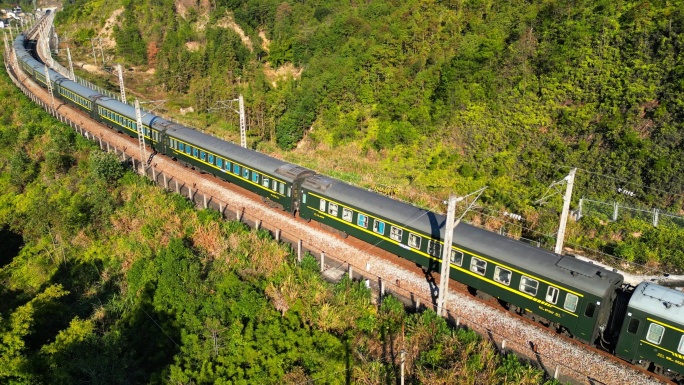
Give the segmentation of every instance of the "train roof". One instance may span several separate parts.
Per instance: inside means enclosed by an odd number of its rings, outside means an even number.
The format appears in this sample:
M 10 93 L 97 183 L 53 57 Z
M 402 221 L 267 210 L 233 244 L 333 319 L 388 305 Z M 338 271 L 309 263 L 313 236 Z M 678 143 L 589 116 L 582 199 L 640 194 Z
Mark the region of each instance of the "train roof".
M 120 114 L 128 117 L 136 121 L 136 116 L 135 107 L 128 104 L 124 103 L 117 99 L 106 96 L 97 100 L 97 105 L 104 107 Z M 142 117 L 142 121 L 143 125 L 150 126 L 153 122 L 157 116 L 147 111 L 141 110 Z
M 284 170 L 297 166 L 284 161 L 266 155 L 256 151 L 239 146 L 235 144 L 203 133 L 178 124 L 174 124 L 167 130 L 167 134 L 173 137 L 198 147 L 209 151 L 217 155 L 232 159 L 238 159 L 240 163 L 251 168 L 264 171 L 273 175 L 276 174 L 288 182 L 292 182 L 293 178 L 286 172 L 279 172 L 279 169 Z M 160 123 L 155 122 L 156 125 Z
M 67 78 L 65 78 L 59 82 L 60 86 L 72 91 L 92 101 L 99 97 L 103 95 L 98 92 L 93 90 L 88 87 L 82 85 Z
M 684 292 L 679 291 L 665 287 L 649 282 L 641 282 L 635 289 L 629 302 L 629 308 L 639 310 L 660 318 L 674 323 L 680 325 L 684 325 Z
M 533 275 L 543 277 L 597 296 L 605 299 L 623 280 L 623 276 L 599 266 L 568 256 L 561 256 L 551 252 L 462 222 L 454 231 L 454 244 L 482 256 L 494 257 L 505 264 L 526 270 Z M 413 228 L 425 234 L 429 234 L 434 238 L 443 239 L 446 217 L 376 193 L 350 185 L 330 177 L 317 175 L 306 179 L 304 186 L 339 202 L 343 202 L 368 213 L 373 213 L 383 217 L 397 225 Z

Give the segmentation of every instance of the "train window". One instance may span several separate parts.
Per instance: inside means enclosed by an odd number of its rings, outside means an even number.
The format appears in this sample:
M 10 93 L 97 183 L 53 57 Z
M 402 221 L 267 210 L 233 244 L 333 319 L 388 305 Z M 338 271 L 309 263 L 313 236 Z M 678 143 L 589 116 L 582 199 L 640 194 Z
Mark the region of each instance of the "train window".
M 223 159 L 217 157 L 216 160 L 216 164 L 218 168 L 222 169 L 223 167 Z
M 302 196 L 302 203 L 306 204 L 307 200 L 307 194 L 303 193 Z M 289 193 L 288 194 L 289 196 Z
M 193 148 L 193 156 L 196 158 L 200 157 L 199 156 L 199 150 L 197 148 Z
M 225 171 L 228 172 L 231 170 L 231 163 L 227 160 L 225 160 L 224 167 Z
M 451 263 L 457 265 L 457 266 L 461 266 L 462 265 L 463 257 L 463 253 L 455 250 L 451 250 L 451 254 L 450 259 L 451 259 Z
M 357 223 L 358 225 L 364 228 L 367 228 L 368 224 L 368 217 L 365 215 L 360 213 L 358 214 Z
M 206 152 L 202 151 L 200 151 L 200 158 L 204 161 L 206 161 L 207 157 L 207 156 Z
M 680 341 L 678 347 L 678 352 L 682 354 L 684 354 L 684 334 L 680 339 Z
M 381 221 L 375 220 L 374 219 L 373 231 L 380 234 L 384 235 L 385 227 L 385 223 Z
M 576 295 L 567 293 L 569 294 L 566 294 L 566 298 L 564 304 L 564 308 L 572 312 L 575 312 L 577 307 L 578 302 L 578 298 Z
M 245 168 L 243 168 L 243 173 L 242 173 L 244 178 L 249 179 L 249 170 Z
M 521 279 L 519 289 L 523 292 L 527 293 L 533 296 L 537 294 L 539 282 L 524 275 Z
M 329 205 L 329 209 L 328 210 L 329 214 L 336 216 L 338 215 L 338 205 L 334 203 L 331 202 Z
M 214 156 L 210 154 L 209 153 L 208 159 L 208 161 L 210 164 L 214 164 Z
M 344 221 L 352 222 L 353 216 L 353 211 L 349 209 L 345 208 L 343 208 L 342 219 L 346 220 Z
M 190 145 L 185 145 L 185 150 L 186 154 L 191 154 L 192 148 Z
M 559 289 L 555 287 L 551 286 L 549 286 L 547 290 L 546 299 L 547 302 L 554 304 L 556 304 L 558 299 L 559 293 Z
M 421 241 L 421 237 L 415 234 L 411 233 L 409 233 L 408 243 L 410 247 L 418 249 L 420 249 Z
M 585 311 L 585 316 L 592 318 L 594 314 L 596 308 L 596 304 L 595 304 L 592 302 L 588 302 Z
M 270 179 L 265 177 L 262 180 L 262 185 L 267 188 L 268 188 L 270 183 Z
M 284 194 L 284 188 L 285 186 L 282 182 L 279 186 L 279 190 L 280 194 Z M 289 197 L 289 194 L 288 195 Z
M 327 201 L 323 199 L 322 198 L 319 202 L 319 210 L 323 212 L 327 211 L 326 210 L 326 205 Z
M 496 266 L 494 274 L 494 280 L 508 286 L 510 283 L 512 275 L 512 271 Z
M 233 173 L 237 175 L 241 174 L 240 173 L 240 166 L 236 164 L 233 164 Z
M 470 268 L 470 270 L 480 275 L 485 275 L 487 263 L 486 261 L 478 259 L 473 257 L 471 261 Z
M 437 241 L 433 240 L 429 240 L 428 243 L 428 254 L 434 257 L 440 257 L 441 255 L 441 246 Z
M 629 323 L 628 325 L 627 332 L 632 333 L 630 334 L 635 334 L 637 333 L 640 322 L 639 319 L 633 318 L 632 318 Z
M 647 341 L 651 342 L 655 344 L 660 344 L 664 333 L 665 328 L 662 326 L 658 324 L 652 323 L 649 327 L 648 332 L 646 337 Z
M 259 174 L 255 172 L 253 172 L 252 176 L 252 180 L 253 182 L 258 184 L 259 182 Z
M 403 231 L 403 230 L 394 226 L 391 226 L 390 237 L 392 239 L 396 241 L 400 242 L 402 241 Z

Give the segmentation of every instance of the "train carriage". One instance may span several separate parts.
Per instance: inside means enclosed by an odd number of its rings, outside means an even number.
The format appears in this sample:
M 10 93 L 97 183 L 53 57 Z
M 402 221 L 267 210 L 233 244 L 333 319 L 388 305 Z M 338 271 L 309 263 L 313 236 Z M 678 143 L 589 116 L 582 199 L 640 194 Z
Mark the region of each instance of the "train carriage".
M 634 290 L 629 302 L 617 345 L 615 353 L 618 356 L 631 362 L 644 364 L 653 363 L 655 372 L 674 377 L 671 372 L 684 373 L 684 293 L 647 282 L 642 282 Z
M 283 210 L 293 213 L 299 209 L 298 187 L 304 177 L 314 174 L 311 170 L 276 159 L 255 151 L 238 146 L 177 124 L 169 124 L 166 130 L 166 134 L 168 142 L 165 153 L 192 166 L 242 187 L 261 196 Z M 159 121 L 155 125 L 164 124 Z
M 135 108 L 116 99 L 101 95 L 96 101 L 92 114 L 95 119 L 120 132 L 135 138 L 139 137 L 138 136 L 137 122 Z M 145 143 L 153 146 L 160 141 L 160 131 L 151 128 L 153 121 L 159 118 L 155 115 L 142 111 L 142 118 L 144 137 Z
M 74 82 L 67 78 L 60 78 L 55 81 L 56 88 L 56 92 L 60 99 L 64 100 L 67 104 L 77 108 L 91 115 L 95 100 L 102 96 L 102 95 L 86 87 Z
M 623 280 L 621 275 L 589 263 L 557 255 L 467 224 L 460 224 L 455 230 L 451 254 L 451 278 L 556 324 L 580 340 L 593 343 L 600 337 L 607 327 L 613 301 L 622 285 Z M 317 175 L 307 179 L 303 185 L 301 216 L 315 220 L 435 271 L 440 271 L 445 217 L 327 177 Z

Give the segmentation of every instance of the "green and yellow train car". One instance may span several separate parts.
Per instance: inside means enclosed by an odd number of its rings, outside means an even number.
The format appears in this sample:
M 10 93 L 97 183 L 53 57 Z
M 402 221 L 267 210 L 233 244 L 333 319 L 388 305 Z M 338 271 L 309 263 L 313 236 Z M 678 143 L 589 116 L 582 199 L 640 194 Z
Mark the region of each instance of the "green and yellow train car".
M 624 359 L 643 366 L 652 366 L 651 370 L 663 375 L 684 380 L 684 377 L 674 373 L 684 373 L 684 293 L 648 282 L 643 282 L 635 288 L 628 305 L 627 310 L 616 347 L 615 354 Z
M 164 133 L 165 143 L 158 146 L 160 152 L 204 172 L 209 173 L 262 196 L 265 200 L 280 208 L 293 214 L 299 209 L 299 197 L 300 185 L 304 178 L 315 173 L 311 170 L 270 157 L 256 151 L 238 146 L 160 118 L 152 121 L 152 132 L 158 131 Z
M 497 234 L 462 223 L 455 230 L 450 255 L 451 261 L 451 278 L 556 324 L 579 340 L 593 343 L 601 337 L 607 326 L 613 301 L 622 285 L 624 279 L 621 275 L 592 264 L 571 257 L 561 256 Z M 432 271 L 440 271 L 443 245 L 445 217 L 387 197 L 320 175 L 306 179 L 303 185 L 301 217 L 312 219 L 414 262 Z

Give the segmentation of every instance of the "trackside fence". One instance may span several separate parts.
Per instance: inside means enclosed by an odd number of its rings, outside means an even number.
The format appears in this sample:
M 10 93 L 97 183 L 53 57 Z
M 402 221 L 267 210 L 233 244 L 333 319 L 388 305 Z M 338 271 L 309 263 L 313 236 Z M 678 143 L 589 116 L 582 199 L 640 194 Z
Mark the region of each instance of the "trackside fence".
M 608 220 L 614 222 L 619 220 L 636 219 L 646 222 L 650 222 L 654 227 L 665 226 L 684 228 L 684 216 L 674 214 L 662 211 L 656 208 L 648 209 L 628 206 L 622 203 L 616 201 L 610 202 L 605 202 L 583 198 L 579 202 L 579 206 L 576 214 L 579 220 L 583 216 L 594 216 L 604 220 Z
M 255 229 L 269 231 L 276 241 L 289 244 L 300 262 L 307 252 L 318 261 L 321 273 L 325 279 L 331 282 L 339 282 L 345 275 L 356 281 L 363 281 L 373 294 L 374 302 L 379 306 L 385 296 L 391 295 L 401 300 L 410 311 L 422 311 L 428 308 L 436 309 L 435 301 L 423 293 L 416 293 L 403 286 L 400 281 L 378 275 L 370 265 L 360 266 L 352 264 L 342 255 L 335 255 L 327 252 L 318 245 L 303 240 L 296 234 L 278 228 L 244 207 L 229 201 L 225 201 L 199 189 L 175 176 L 157 171 L 153 166 L 148 168 L 142 167 L 141 162 L 99 136 L 94 135 L 81 125 L 69 119 L 32 93 L 19 79 L 10 62 L 13 55 L 5 51 L 4 63 L 11 80 L 22 92 L 56 119 L 75 130 L 79 134 L 94 142 L 104 151 L 114 153 L 134 170 L 168 191 L 183 195 L 192 201 L 200 209 L 212 209 L 218 211 L 224 219 L 240 221 Z M 508 336 L 500 334 L 456 309 L 447 308 L 447 319 L 453 326 L 472 329 L 491 342 L 494 347 L 502 354 L 513 353 L 526 358 L 534 365 L 544 370 L 548 378 L 554 378 L 564 382 L 590 384 L 605 384 L 591 377 L 596 373 L 587 373 L 572 367 L 572 363 L 558 361 L 553 356 L 537 352 L 537 341 L 520 341 Z M 396 356 L 393 363 L 398 366 L 401 360 Z M 26 78 L 22 71 L 22 79 Z

